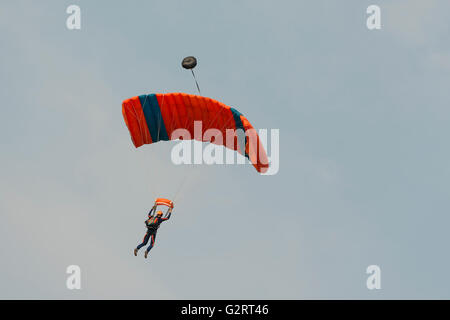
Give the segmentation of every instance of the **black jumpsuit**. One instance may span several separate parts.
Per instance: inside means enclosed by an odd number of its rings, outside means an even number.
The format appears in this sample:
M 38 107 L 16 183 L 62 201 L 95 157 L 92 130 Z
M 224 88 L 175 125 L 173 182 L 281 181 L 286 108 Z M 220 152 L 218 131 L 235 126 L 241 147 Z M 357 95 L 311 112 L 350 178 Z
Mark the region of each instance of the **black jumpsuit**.
M 140 243 L 137 247 L 138 250 L 147 244 L 150 239 L 151 239 L 150 245 L 147 247 L 146 251 L 149 252 L 153 247 L 155 243 L 156 233 L 157 235 L 157 230 L 162 222 L 166 221 L 170 218 L 171 214 L 171 211 L 167 217 L 168 218 L 156 217 L 158 216 L 149 217 L 149 219 L 145 221 L 145 223 L 147 227 L 147 231 L 143 239 L 142 243 Z M 150 216 L 153 209 L 149 212 L 149 216 Z

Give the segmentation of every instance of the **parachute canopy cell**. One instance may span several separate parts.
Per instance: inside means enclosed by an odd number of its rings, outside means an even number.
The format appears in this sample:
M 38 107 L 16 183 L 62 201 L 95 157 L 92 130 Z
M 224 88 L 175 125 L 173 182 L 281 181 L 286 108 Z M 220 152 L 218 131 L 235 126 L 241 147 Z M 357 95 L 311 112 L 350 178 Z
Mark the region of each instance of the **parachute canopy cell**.
M 192 69 L 196 67 L 197 63 L 197 61 L 195 57 L 193 56 L 187 56 L 189 57 L 185 57 L 182 61 L 182 67 L 186 69 Z
M 146 144 L 151 144 L 160 141 L 176 140 L 182 137 L 173 134 L 176 129 L 183 129 L 190 134 L 190 139 L 222 145 L 230 149 L 235 150 L 249 159 L 258 172 L 265 173 L 269 167 L 267 155 L 256 131 L 244 115 L 235 109 L 211 98 L 183 93 L 167 93 L 163 94 L 152 94 L 137 96 L 123 101 L 122 106 L 123 117 L 128 128 L 133 142 L 136 148 Z M 224 138 L 218 140 L 205 134 L 205 130 L 214 129 Z M 239 128 L 245 133 L 245 137 L 241 138 L 236 134 L 230 139 L 227 129 L 232 129 L 235 133 Z M 200 136 L 197 128 L 194 132 L 194 121 L 201 121 L 201 131 Z
M 174 207 L 173 202 L 170 200 L 163 198 L 157 198 L 155 201 L 155 205 L 158 206 L 156 205 L 161 205 L 166 206 L 173 209 Z

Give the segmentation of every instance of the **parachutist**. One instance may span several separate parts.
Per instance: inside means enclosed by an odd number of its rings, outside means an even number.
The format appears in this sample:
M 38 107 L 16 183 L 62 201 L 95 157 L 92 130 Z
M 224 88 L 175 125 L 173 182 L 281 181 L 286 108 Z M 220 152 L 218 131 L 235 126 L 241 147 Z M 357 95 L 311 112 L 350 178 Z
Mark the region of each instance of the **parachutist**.
M 172 213 L 173 208 L 173 204 L 170 200 L 159 198 L 155 201 L 155 205 L 152 208 L 148 214 L 148 218 L 145 222 L 147 229 L 147 231 L 142 242 L 134 250 L 134 255 L 137 256 L 139 249 L 146 246 L 150 239 L 150 244 L 146 249 L 144 257 L 147 258 L 149 252 L 153 247 L 155 243 L 156 234 L 159 227 L 162 222 L 169 220 Z M 153 213 L 155 212 L 158 205 L 162 205 L 169 206 L 165 218 L 162 211 L 157 211 L 155 216 Z

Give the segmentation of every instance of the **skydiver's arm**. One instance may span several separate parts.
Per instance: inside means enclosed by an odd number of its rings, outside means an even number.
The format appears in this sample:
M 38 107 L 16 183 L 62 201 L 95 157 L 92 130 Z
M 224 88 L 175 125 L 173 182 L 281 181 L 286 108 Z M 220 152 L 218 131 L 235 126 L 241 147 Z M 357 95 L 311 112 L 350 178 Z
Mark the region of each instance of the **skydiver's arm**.
M 162 218 L 162 221 L 166 221 L 169 220 L 170 216 L 171 218 L 172 209 L 169 209 L 169 213 L 167 217 L 166 218 Z
M 156 207 L 155 206 L 153 207 L 152 208 L 149 212 L 148 215 L 150 216 L 155 209 Z

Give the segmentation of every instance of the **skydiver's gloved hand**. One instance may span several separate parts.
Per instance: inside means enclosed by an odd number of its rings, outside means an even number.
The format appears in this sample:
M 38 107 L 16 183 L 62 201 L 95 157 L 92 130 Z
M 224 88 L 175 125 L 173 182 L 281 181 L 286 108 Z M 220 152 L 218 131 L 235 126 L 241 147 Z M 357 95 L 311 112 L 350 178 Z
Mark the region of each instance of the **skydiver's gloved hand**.
M 168 213 L 168 215 L 166 219 L 167 221 L 170 217 L 173 209 L 171 208 L 169 208 Z

